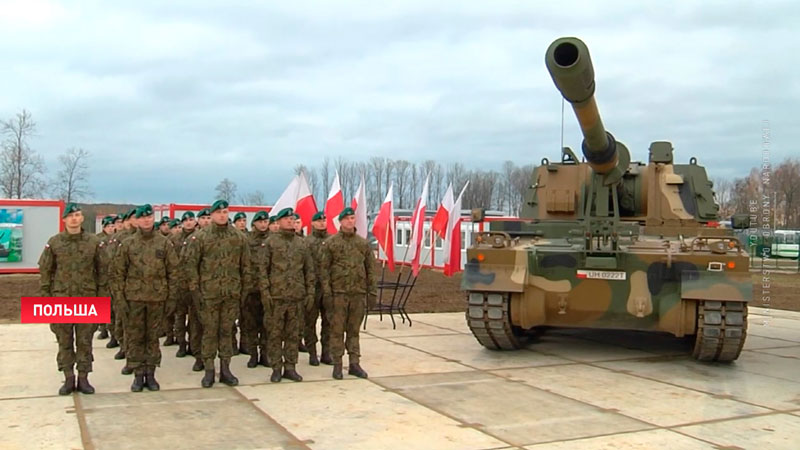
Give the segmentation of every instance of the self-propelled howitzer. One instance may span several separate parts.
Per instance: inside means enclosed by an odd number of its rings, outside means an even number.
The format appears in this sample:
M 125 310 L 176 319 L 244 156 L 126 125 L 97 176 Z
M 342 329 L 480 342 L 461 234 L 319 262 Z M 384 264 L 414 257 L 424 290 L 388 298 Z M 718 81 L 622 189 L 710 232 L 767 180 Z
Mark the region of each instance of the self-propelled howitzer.
M 490 349 L 513 349 L 521 347 L 532 333 L 551 326 L 644 330 L 667 332 L 679 337 L 694 336 L 693 356 L 700 360 L 732 361 L 738 357 L 746 336 L 747 303 L 752 297 L 748 255 L 731 231 L 716 228 L 718 208 L 706 170 L 692 157 L 687 164 L 674 164 L 672 143 L 664 141 L 650 143 L 648 162 L 631 162 L 629 150 L 605 129 L 596 103 L 594 71 L 587 47 L 580 39 L 570 37 L 557 39 L 547 49 L 545 61 L 552 80 L 573 109 L 584 138 L 581 145 L 582 161 L 568 148 L 563 148 L 559 163 L 545 159 L 533 171 L 519 220 L 490 222 L 490 231 L 480 234 L 468 252 L 462 286 L 468 297 L 467 323 L 479 342 Z

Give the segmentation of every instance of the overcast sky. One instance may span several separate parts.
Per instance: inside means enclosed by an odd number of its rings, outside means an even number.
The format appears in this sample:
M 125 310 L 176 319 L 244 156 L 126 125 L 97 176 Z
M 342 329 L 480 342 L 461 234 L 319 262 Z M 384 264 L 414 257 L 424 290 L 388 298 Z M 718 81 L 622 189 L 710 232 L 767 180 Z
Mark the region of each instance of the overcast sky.
M 543 157 L 559 158 L 561 99 L 544 67 L 544 53 L 551 40 L 567 34 L 581 37 L 590 48 L 597 79 L 597 100 L 607 128 L 631 150 L 634 159 L 646 160 L 650 141 L 672 140 L 678 162 L 696 155 L 712 176 L 740 177 L 760 161 L 762 120 L 770 121 L 773 161 L 797 153 L 800 134 L 797 111 L 800 89 L 798 70 L 800 2 L 639 2 L 429 1 L 425 0 L 336 2 L 162 1 L 90 1 L 0 0 L 0 117 L 9 118 L 24 107 L 32 112 L 40 133 L 31 143 L 54 172 L 58 155 L 71 146 L 91 151 L 91 183 L 95 201 L 134 202 L 209 202 L 218 181 L 227 176 L 238 183 L 240 193 L 261 189 L 271 203 L 282 192 L 296 163 L 317 166 L 325 155 L 364 159 L 381 156 L 419 161 L 432 158 L 446 164 L 460 160 L 470 167 L 499 168 L 504 159 L 533 164 Z M 577 149 L 582 138 L 568 109 L 565 144 Z

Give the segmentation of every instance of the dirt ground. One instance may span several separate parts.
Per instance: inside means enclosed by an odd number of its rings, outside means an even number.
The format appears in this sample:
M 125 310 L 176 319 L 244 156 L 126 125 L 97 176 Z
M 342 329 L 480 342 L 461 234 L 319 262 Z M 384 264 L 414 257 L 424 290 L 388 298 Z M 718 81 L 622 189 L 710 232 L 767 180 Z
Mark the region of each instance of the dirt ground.
M 406 309 L 408 313 L 423 312 L 455 312 L 464 311 L 466 306 L 465 296 L 460 290 L 460 274 L 448 279 L 439 272 L 423 269 L 409 298 Z M 753 273 L 754 295 L 752 306 L 800 311 L 800 298 L 797 294 L 800 289 L 800 274 L 770 274 L 769 284 L 762 283 L 762 274 Z M 20 297 L 38 295 L 38 275 L 0 275 L 0 323 L 18 323 L 20 314 Z M 405 267 L 401 274 L 398 267 L 394 273 L 387 270 L 384 274 L 384 282 L 396 282 L 399 273 L 403 283 L 406 279 L 410 268 Z M 381 276 L 381 267 L 378 266 L 377 276 Z M 386 291 L 383 295 L 390 296 L 392 292 Z M 385 297 L 384 302 L 391 299 Z

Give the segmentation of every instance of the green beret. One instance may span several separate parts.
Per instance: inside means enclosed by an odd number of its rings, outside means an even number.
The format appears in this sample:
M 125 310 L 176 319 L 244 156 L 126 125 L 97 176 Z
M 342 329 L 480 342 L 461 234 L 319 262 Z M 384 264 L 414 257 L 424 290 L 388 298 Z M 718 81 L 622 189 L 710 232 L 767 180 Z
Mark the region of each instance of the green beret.
M 131 208 L 126 214 L 126 219 L 129 219 L 134 218 L 138 208 Z
M 197 217 L 209 216 L 210 214 L 210 212 L 208 208 L 204 208 L 198 212 Z
M 233 218 L 233 222 L 235 222 L 240 219 L 246 219 L 246 213 L 242 212 L 237 212 L 234 216 Z
M 269 216 L 267 212 L 262 210 L 256 213 L 253 218 L 251 222 L 251 224 L 256 221 L 261 220 L 268 220 Z
M 171 219 L 173 220 L 169 221 L 169 228 L 171 229 L 176 227 L 177 226 L 182 222 L 176 218 L 177 219 Z
M 153 214 L 153 210 L 151 205 L 149 204 L 145 204 L 140 206 L 136 210 L 135 217 L 138 218 L 146 216 L 149 216 Z
M 103 226 L 104 227 L 112 223 L 113 223 L 114 219 L 113 216 L 109 215 L 108 215 L 104 217 L 101 222 Z
M 324 211 L 319 211 L 312 216 L 312 221 L 323 220 L 327 219 L 326 218 Z
M 292 208 L 288 207 L 281 210 L 275 215 L 273 217 L 277 220 L 278 220 L 285 217 L 293 216 L 294 213 Z
M 118 221 L 123 221 L 125 217 L 123 212 L 122 214 L 118 215 L 113 218 L 112 223 L 114 223 Z
M 180 222 L 182 222 L 190 218 L 195 218 L 195 216 L 193 212 L 189 211 L 185 212 L 184 212 L 181 217 Z
M 224 209 L 229 207 L 229 203 L 225 200 L 221 199 L 216 201 L 210 206 L 209 213 L 211 213 L 220 209 Z
M 122 212 L 124 213 L 120 213 L 117 217 L 117 219 L 124 221 L 125 220 L 128 218 L 128 213 L 126 212 Z
M 293 216 L 294 219 L 297 220 L 301 219 L 300 215 L 296 213 L 294 213 Z
M 351 207 L 347 207 L 342 210 L 338 216 L 338 219 L 341 221 L 344 217 L 352 215 L 356 214 L 355 213 L 355 212 Z
M 81 211 L 81 209 L 77 203 L 69 202 L 71 203 L 66 204 L 62 216 L 62 218 L 66 218 L 69 214 L 74 212 Z
M 269 216 L 269 224 L 271 224 L 275 222 L 277 218 L 274 214 L 273 216 Z

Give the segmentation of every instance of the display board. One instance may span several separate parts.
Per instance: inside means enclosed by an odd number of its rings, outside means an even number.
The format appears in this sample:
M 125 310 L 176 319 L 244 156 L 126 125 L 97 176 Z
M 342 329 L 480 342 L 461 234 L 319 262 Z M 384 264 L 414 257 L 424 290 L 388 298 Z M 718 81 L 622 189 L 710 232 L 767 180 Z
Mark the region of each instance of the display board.
M 0 273 L 38 273 L 38 260 L 45 245 L 50 237 L 63 230 L 63 223 L 61 219 L 64 203 L 60 201 L 46 200 L 22 200 L 0 199 Z

